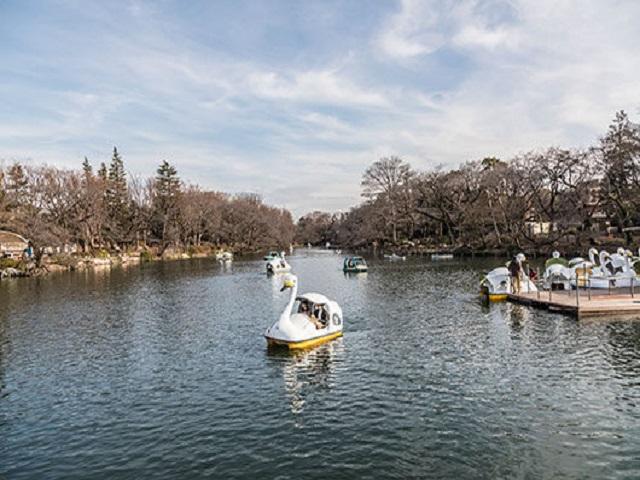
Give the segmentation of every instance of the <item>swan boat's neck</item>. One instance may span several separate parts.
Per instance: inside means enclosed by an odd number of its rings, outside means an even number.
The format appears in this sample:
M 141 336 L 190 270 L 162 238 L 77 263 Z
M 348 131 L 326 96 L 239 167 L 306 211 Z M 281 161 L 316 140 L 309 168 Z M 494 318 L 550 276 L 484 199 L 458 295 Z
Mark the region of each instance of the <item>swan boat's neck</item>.
M 282 314 L 282 317 L 287 317 L 285 318 L 290 319 L 292 312 L 297 296 L 298 289 L 298 285 L 297 281 L 296 281 L 291 289 L 290 288 L 291 292 L 289 301 L 284 310 Z

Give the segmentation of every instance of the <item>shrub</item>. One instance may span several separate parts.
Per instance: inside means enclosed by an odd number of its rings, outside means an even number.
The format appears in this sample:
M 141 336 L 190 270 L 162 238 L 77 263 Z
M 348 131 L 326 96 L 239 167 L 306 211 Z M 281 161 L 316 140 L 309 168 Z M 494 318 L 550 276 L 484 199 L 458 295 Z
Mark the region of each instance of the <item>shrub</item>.
M 96 254 L 95 256 L 98 258 L 105 259 L 110 258 L 110 255 L 108 251 L 104 249 L 100 249 Z
M 57 254 L 50 258 L 49 263 L 60 265 L 66 267 L 70 269 L 75 269 L 78 264 L 78 259 L 74 256 L 67 254 Z
M 21 264 L 20 260 L 9 258 L 0 258 L 0 270 L 2 270 L 8 268 L 20 268 Z
M 141 262 L 148 262 L 153 260 L 153 255 L 150 250 L 146 250 L 146 249 L 140 252 L 140 258 Z

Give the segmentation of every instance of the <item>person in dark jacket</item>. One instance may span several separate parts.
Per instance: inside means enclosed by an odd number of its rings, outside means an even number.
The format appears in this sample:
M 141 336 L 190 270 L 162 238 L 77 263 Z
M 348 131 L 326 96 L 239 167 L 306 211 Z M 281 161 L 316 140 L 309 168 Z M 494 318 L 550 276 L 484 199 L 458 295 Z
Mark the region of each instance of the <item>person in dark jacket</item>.
M 516 257 L 514 256 L 508 266 L 509 271 L 511 278 L 512 293 L 516 294 L 520 293 L 521 285 L 521 276 L 522 268 L 520 263 Z

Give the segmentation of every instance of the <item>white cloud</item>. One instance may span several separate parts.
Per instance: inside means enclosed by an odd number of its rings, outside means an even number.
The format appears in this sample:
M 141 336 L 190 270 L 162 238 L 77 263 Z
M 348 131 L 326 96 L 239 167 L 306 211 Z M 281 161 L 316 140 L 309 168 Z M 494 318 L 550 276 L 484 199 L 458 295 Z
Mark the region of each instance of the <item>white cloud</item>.
M 614 7 L 599 1 L 503 0 L 447 2 L 406 0 L 362 36 L 358 47 L 351 41 L 346 58 L 341 48 L 319 59 L 303 50 L 295 61 L 275 63 L 255 55 L 234 55 L 191 36 L 177 21 L 168 31 L 162 5 L 154 9 L 154 22 L 147 22 L 142 32 L 124 24 L 119 32 L 95 34 L 99 45 L 71 51 L 69 57 L 43 56 L 37 62 L 42 71 L 67 72 L 73 86 L 56 87 L 58 79 L 46 80 L 36 89 L 34 78 L 11 85 L 0 76 L 0 86 L 10 86 L 6 99 L 15 101 L 11 116 L 0 116 L 0 157 L 78 166 L 85 154 L 95 162 L 108 159 L 112 145 L 117 144 L 133 173 L 151 174 L 163 157 L 175 163 L 182 177 L 208 187 L 230 191 L 258 191 L 269 201 L 295 209 L 296 216 L 309 209 L 344 209 L 358 201 L 360 176 L 367 165 L 382 155 L 398 154 L 422 169 L 441 163 L 452 165 L 489 155 L 507 157 L 521 151 L 554 145 L 575 146 L 591 144 L 604 132 L 615 111 L 623 107 L 635 115 L 640 104 L 640 58 L 636 53 L 640 32 L 632 20 L 640 17 L 640 3 L 620 0 Z M 66 45 L 79 41 L 67 28 L 46 36 Z M 31 63 L 8 65 L 5 71 L 18 76 L 32 73 Z M 132 3 L 136 19 L 146 14 Z M 95 18 L 108 18 L 109 12 L 98 11 Z
M 442 4 L 439 8 L 436 1 L 402 0 L 401 9 L 389 19 L 388 26 L 377 39 L 377 45 L 386 54 L 393 57 L 406 58 L 431 53 L 441 47 L 444 43 L 445 38 L 438 25 L 441 20 Z
M 350 79 L 331 70 L 296 71 L 291 74 L 285 74 L 274 72 L 256 72 L 249 75 L 248 86 L 255 95 L 267 98 L 288 100 L 306 103 L 324 103 L 340 105 L 363 106 L 377 107 L 386 105 L 387 101 L 383 95 L 377 92 L 367 90 L 357 85 Z
M 512 49 L 517 49 L 519 42 L 518 34 L 515 30 L 504 27 L 491 28 L 481 25 L 465 25 L 455 35 L 452 40 L 453 45 L 465 48 L 481 47 L 489 49 L 494 49 L 498 47 L 504 47 Z

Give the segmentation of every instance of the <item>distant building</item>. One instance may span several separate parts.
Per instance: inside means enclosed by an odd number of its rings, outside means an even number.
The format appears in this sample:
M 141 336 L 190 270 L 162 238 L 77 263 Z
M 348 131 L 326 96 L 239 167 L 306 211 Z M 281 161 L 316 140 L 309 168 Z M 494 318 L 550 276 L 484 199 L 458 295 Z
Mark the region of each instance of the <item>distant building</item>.
M 8 231 L 0 230 L 0 257 L 21 258 L 24 252 L 29 246 L 28 240 L 18 234 Z
M 528 235 L 532 236 L 536 236 L 547 235 L 552 231 L 556 230 L 556 225 L 549 222 L 534 222 L 530 221 L 525 223 L 525 227 L 527 230 Z

